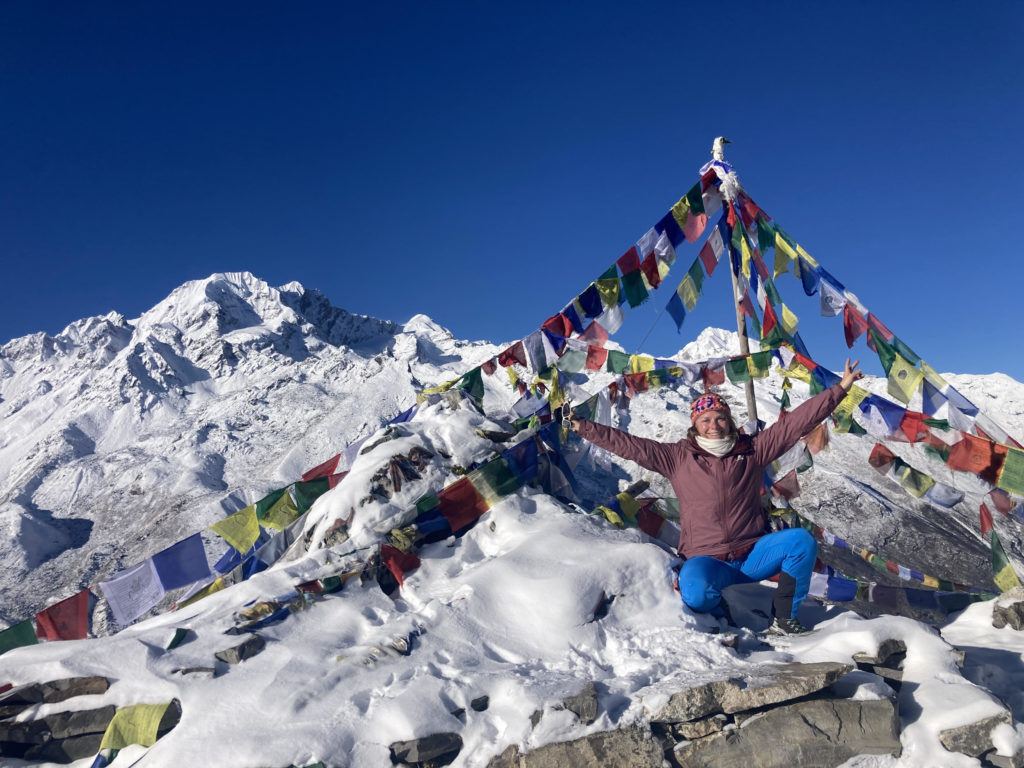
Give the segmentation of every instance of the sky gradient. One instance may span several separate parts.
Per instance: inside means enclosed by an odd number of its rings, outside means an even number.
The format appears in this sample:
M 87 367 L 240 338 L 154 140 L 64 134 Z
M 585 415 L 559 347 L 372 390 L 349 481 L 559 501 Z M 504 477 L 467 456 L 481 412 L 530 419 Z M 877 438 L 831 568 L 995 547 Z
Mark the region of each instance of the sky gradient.
M 37 331 L 56 333 L 74 320 L 115 310 L 134 318 L 183 282 L 223 271 L 249 271 L 277 286 L 296 279 L 347 310 L 402 322 L 423 312 L 462 338 L 507 342 L 532 332 L 614 262 L 693 184 L 717 134 L 733 140 L 727 155 L 753 199 L 895 332 L 939 372 L 1007 373 L 1024 382 L 1021 325 L 1020 192 L 1024 7 L 1019 3 L 729 3 L 717 7 L 687 3 L 492 3 L 41 3 L 24 1 L 0 5 L 0 239 L 6 299 L 0 311 L 0 342 Z M 734 328 L 726 271 L 716 272 L 679 335 L 663 308 L 697 252 L 681 246 L 680 266 L 614 338 L 630 351 L 668 356 L 708 325 Z M 777 282 L 815 359 L 836 368 L 847 354 L 840 319 L 825 319 L 791 276 Z M 877 358 L 860 342 L 852 352 L 879 373 Z

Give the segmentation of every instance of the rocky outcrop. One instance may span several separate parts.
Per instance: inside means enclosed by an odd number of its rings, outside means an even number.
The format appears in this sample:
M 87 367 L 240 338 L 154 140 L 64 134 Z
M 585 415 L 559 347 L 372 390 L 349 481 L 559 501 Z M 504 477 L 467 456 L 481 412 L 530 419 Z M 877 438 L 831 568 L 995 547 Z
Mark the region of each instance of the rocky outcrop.
M 488 763 L 488 768 L 592 768 L 597 765 L 606 768 L 660 768 L 663 761 L 662 747 L 646 728 L 632 728 L 599 733 L 569 742 L 550 744 L 523 754 L 513 745 Z
M 1024 587 L 1015 587 L 1005 593 L 994 602 L 993 609 L 993 626 L 1000 629 L 1007 626 L 1019 631 L 1024 629 Z

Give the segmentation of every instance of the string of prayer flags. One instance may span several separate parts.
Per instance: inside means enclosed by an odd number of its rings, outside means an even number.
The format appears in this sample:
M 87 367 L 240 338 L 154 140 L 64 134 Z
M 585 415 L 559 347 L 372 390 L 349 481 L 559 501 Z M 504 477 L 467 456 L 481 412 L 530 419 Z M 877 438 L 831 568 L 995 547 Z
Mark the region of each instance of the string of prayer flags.
M 990 531 L 994 530 L 994 523 L 991 511 L 982 501 L 979 508 L 980 528 L 980 534 L 982 538 L 986 537 Z
M 845 337 L 846 343 L 848 348 L 852 348 L 854 343 L 864 332 L 868 330 L 868 323 L 861 313 L 850 304 L 846 302 L 843 307 L 843 320 Z
M 387 544 L 382 544 L 380 551 L 380 561 L 392 575 L 399 586 L 404 585 L 404 575 L 420 566 L 421 561 L 417 554 L 410 552 L 404 552 L 397 548 Z
M 946 463 L 949 468 L 958 471 L 965 471 L 973 473 L 992 485 L 996 485 L 1008 451 L 1008 447 L 993 443 L 988 440 L 961 432 L 961 440 L 951 446 L 948 459 Z
M 498 362 L 500 366 L 507 367 L 516 364 L 527 367 L 527 360 L 524 345 L 520 339 L 498 355 Z
M 160 602 L 165 594 L 151 557 L 142 562 L 114 574 L 109 580 L 100 582 L 99 586 L 117 623 L 123 627 L 129 625 Z
M 172 590 L 191 584 L 209 577 L 211 574 L 200 533 L 197 533 L 163 550 L 152 557 L 154 568 L 164 590 Z
M 160 725 L 168 708 L 175 702 L 170 701 L 158 704 L 138 704 L 120 708 L 116 711 L 103 736 L 100 746 L 101 750 L 111 749 L 118 750 L 134 744 L 149 747 L 156 743 L 159 736 Z
M 334 473 L 338 466 L 341 457 L 341 453 L 339 453 L 322 463 L 304 473 L 301 477 L 302 481 L 307 481 L 323 477 L 327 477 Z
M 255 543 L 260 535 L 260 527 L 257 517 L 255 505 L 250 505 L 213 524 L 209 528 L 219 535 L 228 544 L 239 552 L 247 552 Z
M 913 395 L 920 387 L 924 377 L 922 373 L 898 353 L 894 353 L 893 359 L 887 372 L 887 392 L 904 403 L 909 404 Z
M 594 282 L 599 292 L 603 304 L 606 308 L 617 306 L 619 302 L 620 290 L 620 283 L 617 270 L 614 264 Z
M 75 595 L 58 602 L 37 613 L 35 617 L 36 623 L 36 637 L 41 640 L 53 641 L 62 640 L 74 640 L 86 638 L 88 634 L 89 619 L 95 598 L 88 589 L 84 589 Z
M 1019 496 L 1024 496 L 1024 450 L 1007 446 L 1003 464 L 997 475 L 997 486 L 1001 489 Z

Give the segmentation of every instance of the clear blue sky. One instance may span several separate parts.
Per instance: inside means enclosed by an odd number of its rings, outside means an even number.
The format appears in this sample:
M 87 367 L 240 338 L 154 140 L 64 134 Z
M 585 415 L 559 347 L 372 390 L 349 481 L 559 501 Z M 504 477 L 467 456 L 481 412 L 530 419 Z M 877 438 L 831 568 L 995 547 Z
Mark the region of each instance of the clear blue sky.
M 22 1 L 0 4 L 0 233 L 5 299 L 0 310 L 0 341 L 38 331 L 57 332 L 73 320 L 114 310 L 135 317 L 183 282 L 221 271 L 247 270 L 275 285 L 298 279 L 350 311 L 397 320 L 424 312 L 465 339 L 519 339 L 578 293 L 647 230 L 692 184 L 716 134 L 734 140 L 727 156 L 756 201 L 920 355 L 942 372 L 1006 372 L 1024 381 L 1021 323 L 1021 245 L 1024 5 L 1016 2 L 852 3 L 333 3 L 90 3 Z M 706 325 L 731 326 L 727 272 L 705 285 L 705 295 L 679 336 L 666 314 L 642 350 L 669 355 Z M 791 277 L 778 282 L 814 357 L 838 367 L 846 353 L 840 319 L 824 319 Z M 682 267 L 644 312 L 634 312 L 617 339 L 634 351 L 695 253 L 681 248 Z

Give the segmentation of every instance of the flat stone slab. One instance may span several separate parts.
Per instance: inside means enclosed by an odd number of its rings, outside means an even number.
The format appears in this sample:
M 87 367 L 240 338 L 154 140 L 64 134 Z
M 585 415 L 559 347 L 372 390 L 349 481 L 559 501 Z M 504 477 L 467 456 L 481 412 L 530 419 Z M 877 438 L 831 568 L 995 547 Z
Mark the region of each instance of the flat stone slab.
M 853 660 L 858 663 L 874 665 L 893 666 L 886 664 L 892 656 L 905 655 L 907 650 L 905 644 L 902 640 L 890 638 L 883 641 L 874 654 L 860 653 L 853 654 Z
M 991 732 L 996 726 L 1003 723 L 1012 725 L 1012 717 L 1010 712 L 1004 711 L 996 715 L 972 723 L 942 731 L 939 735 L 940 743 L 949 751 L 962 753 L 974 757 L 978 757 L 993 748 Z
M 661 768 L 664 759 L 661 744 L 646 731 L 631 728 L 621 730 L 597 733 L 572 741 L 546 745 L 521 755 L 515 747 L 510 747 L 487 764 L 489 768 Z
M 857 754 L 900 754 L 899 722 L 894 703 L 889 699 L 858 701 L 847 699 L 813 699 L 772 708 L 746 720 L 742 726 L 678 745 L 673 752 L 677 763 L 688 768 L 793 768 L 799 766 L 830 768 L 841 765 Z
M 719 713 L 729 714 L 763 707 L 803 697 L 828 687 L 853 669 L 853 665 L 834 662 L 792 663 L 766 667 L 760 676 L 745 681 L 737 678 L 709 682 L 673 695 L 666 706 L 650 719 L 655 723 L 675 723 L 691 721 Z

